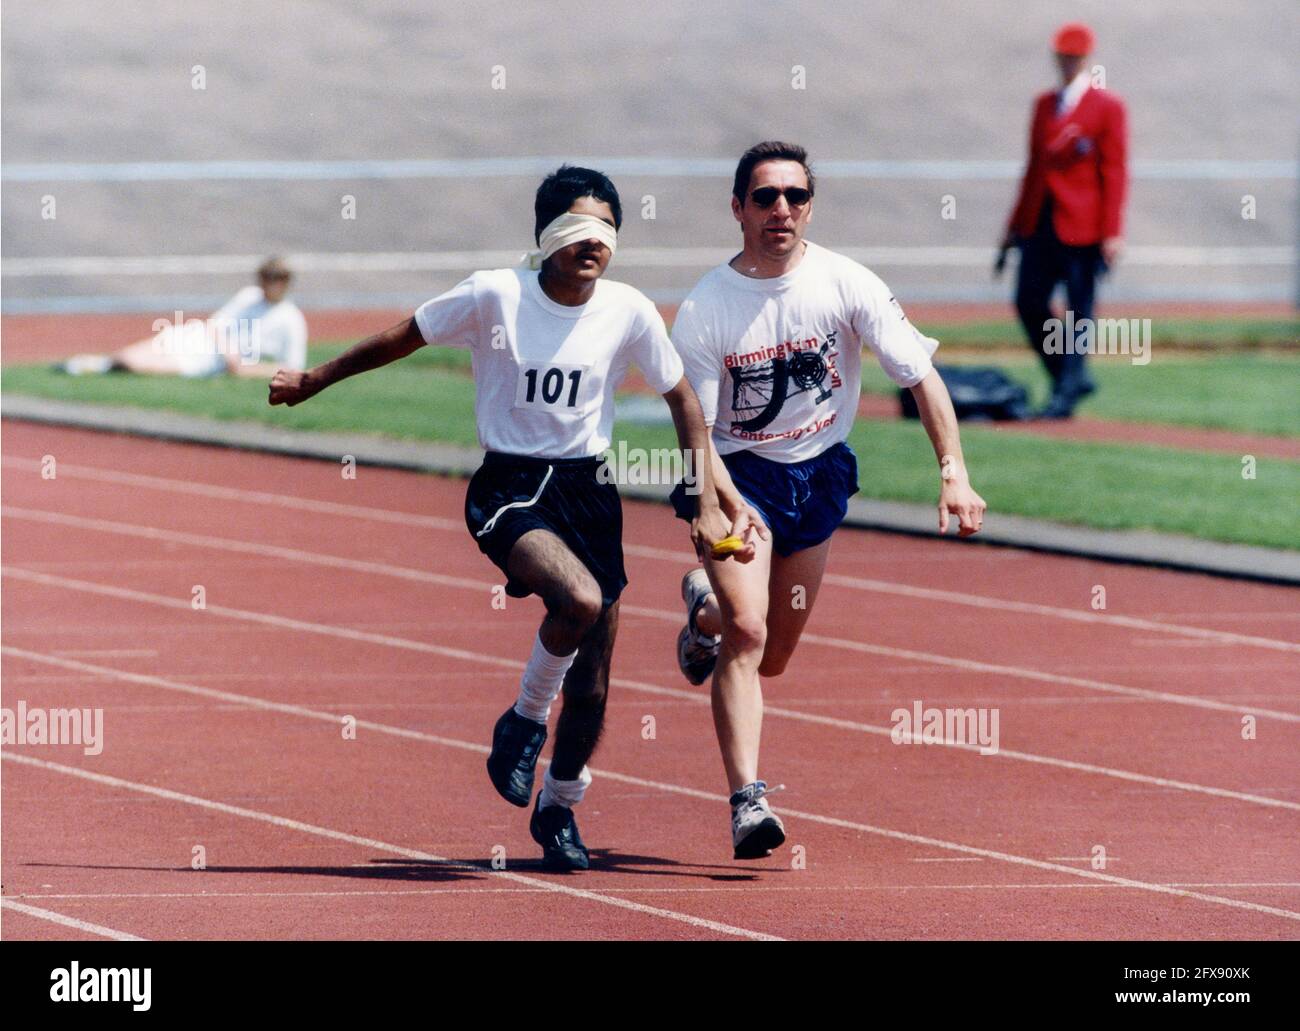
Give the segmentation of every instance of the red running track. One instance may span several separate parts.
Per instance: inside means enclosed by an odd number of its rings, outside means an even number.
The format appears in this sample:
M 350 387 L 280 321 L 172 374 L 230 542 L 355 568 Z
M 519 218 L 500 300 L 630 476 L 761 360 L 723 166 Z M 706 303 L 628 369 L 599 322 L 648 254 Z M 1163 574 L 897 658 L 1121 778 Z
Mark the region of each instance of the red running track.
M 767 682 L 763 776 L 789 786 L 777 799 L 792 846 L 757 864 L 732 862 L 723 781 L 704 691 L 682 681 L 671 648 L 681 616 L 676 583 L 690 563 L 683 530 L 662 506 L 626 505 L 629 576 L 607 728 L 580 820 L 596 869 L 569 877 L 540 872 L 526 817 L 496 797 L 481 767 L 492 722 L 509 702 L 541 609 L 534 598 L 493 608 L 497 571 L 474 549 L 461 523 L 463 483 L 363 466 L 351 481 L 331 464 L 8 422 L 3 433 L 4 706 L 103 709 L 103 751 L 67 744 L 4 748 L 3 934 L 10 938 L 767 938 L 1291 938 L 1300 930 L 1300 694 L 1296 593 L 1285 588 L 859 531 L 840 531 L 806 639 L 785 677 Z M 892 711 L 913 705 L 996 710 L 999 751 L 892 742 Z

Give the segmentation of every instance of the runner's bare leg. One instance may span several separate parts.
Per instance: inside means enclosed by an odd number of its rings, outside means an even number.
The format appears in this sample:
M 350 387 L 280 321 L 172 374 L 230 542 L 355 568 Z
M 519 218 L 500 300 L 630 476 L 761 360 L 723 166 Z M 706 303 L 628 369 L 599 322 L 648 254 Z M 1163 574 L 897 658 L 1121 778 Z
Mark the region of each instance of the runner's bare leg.
M 583 768 L 595 752 L 603 729 L 612 654 L 618 626 L 619 604 L 615 603 L 606 609 L 584 637 L 573 665 L 566 675 L 563 690 L 563 705 L 556 727 L 551 770 L 552 776 L 560 780 L 573 780 L 579 777 Z
M 507 562 L 510 576 L 540 596 L 548 611 L 538 633 L 544 647 L 555 656 L 579 652 L 564 679 L 563 707 L 557 724 L 552 755 L 552 775 L 559 780 L 575 780 L 594 752 L 603 727 L 611 658 L 618 627 L 618 603 L 605 608 L 598 582 L 567 545 L 553 531 L 537 529 L 522 535 L 512 549 Z
M 555 533 L 544 529 L 536 529 L 523 534 L 514 545 L 506 562 L 511 578 L 527 587 L 541 598 L 547 611 L 538 633 L 543 645 L 552 655 L 568 655 L 578 648 L 587 632 L 601 617 L 603 606 L 601 590 L 594 577 L 581 561 Z

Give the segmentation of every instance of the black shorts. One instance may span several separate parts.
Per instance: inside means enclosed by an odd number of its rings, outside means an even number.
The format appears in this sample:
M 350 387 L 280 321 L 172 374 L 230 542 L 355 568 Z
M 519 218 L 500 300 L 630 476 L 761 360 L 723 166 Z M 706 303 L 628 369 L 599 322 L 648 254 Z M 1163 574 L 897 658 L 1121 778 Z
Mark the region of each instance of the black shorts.
M 465 521 L 480 550 L 507 575 L 506 593 L 513 597 L 527 597 L 531 589 L 510 578 L 507 563 L 512 547 L 521 536 L 534 529 L 552 530 L 575 554 L 599 584 L 606 607 L 618 599 L 628 581 L 623 561 L 621 500 L 603 457 L 568 459 L 543 459 L 488 451 L 483 464 L 470 481 L 465 502 Z

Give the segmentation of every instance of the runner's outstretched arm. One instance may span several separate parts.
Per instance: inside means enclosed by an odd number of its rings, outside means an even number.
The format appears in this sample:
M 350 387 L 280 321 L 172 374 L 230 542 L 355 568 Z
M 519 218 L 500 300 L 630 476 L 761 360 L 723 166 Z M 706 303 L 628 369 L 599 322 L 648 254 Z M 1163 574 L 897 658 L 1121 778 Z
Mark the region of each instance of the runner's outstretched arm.
M 269 404 L 294 406 L 306 400 L 335 382 L 348 377 L 383 366 L 411 354 L 426 343 L 413 317 L 389 329 L 374 335 L 356 344 L 334 359 L 306 371 L 277 370 L 269 386 Z
M 939 533 L 947 532 L 950 513 L 959 517 L 959 536 L 970 536 L 980 529 L 987 503 L 971 487 L 962 452 L 957 420 L 948 391 L 937 371 L 932 369 L 921 382 L 910 388 L 917 403 L 920 418 L 932 443 L 941 471 L 941 494 L 939 502 Z

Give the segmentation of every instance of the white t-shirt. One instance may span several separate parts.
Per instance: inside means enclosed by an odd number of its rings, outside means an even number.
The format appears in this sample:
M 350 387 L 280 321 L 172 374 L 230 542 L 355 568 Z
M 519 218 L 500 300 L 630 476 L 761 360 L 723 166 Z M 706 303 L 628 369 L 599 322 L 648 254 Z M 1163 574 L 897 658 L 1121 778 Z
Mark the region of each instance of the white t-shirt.
M 559 305 L 544 294 L 537 271 L 511 268 L 476 272 L 449 291 L 422 304 L 414 316 L 425 343 L 471 349 L 476 393 L 476 420 L 480 443 L 485 449 L 518 455 L 551 458 L 591 457 L 608 449 L 613 427 L 615 389 L 634 362 L 654 391 L 665 394 L 683 378 L 683 367 L 654 303 L 629 285 L 600 279 L 589 302 L 580 306 Z
M 207 321 L 221 325 L 237 325 L 242 319 L 258 328 L 255 336 L 257 360 L 264 362 L 274 362 L 286 369 L 301 371 L 306 368 L 308 331 L 306 321 L 300 309 L 290 300 L 284 299 L 274 304 L 268 304 L 261 286 L 251 285 L 240 290 Z
M 299 308 L 290 300 L 284 299 L 274 304 L 268 304 L 261 286 L 251 285 L 241 289 L 208 319 L 209 326 L 235 334 L 234 338 L 244 342 L 239 351 L 241 355 L 263 362 L 275 362 L 283 368 L 300 371 L 306 368 L 308 331 L 305 318 Z
M 155 338 L 155 349 L 174 356 L 181 376 L 208 376 L 226 372 L 226 356 L 237 356 L 242 363 L 273 362 L 284 368 L 301 371 L 306 368 L 308 331 L 304 315 L 293 302 L 286 299 L 268 305 L 261 286 L 251 285 L 241 289 L 205 321 L 191 320 L 164 328 Z
M 706 424 L 713 424 L 713 441 L 720 455 L 748 449 L 765 458 L 786 463 L 808 460 L 848 437 L 861 393 L 861 348 L 869 347 L 892 380 L 904 388 L 916 385 L 932 370 L 930 357 L 939 344 L 913 328 L 887 287 L 876 275 L 852 260 L 809 242 L 800 264 L 780 278 L 748 278 L 724 263 L 707 273 L 681 305 L 671 336 L 702 406 Z

